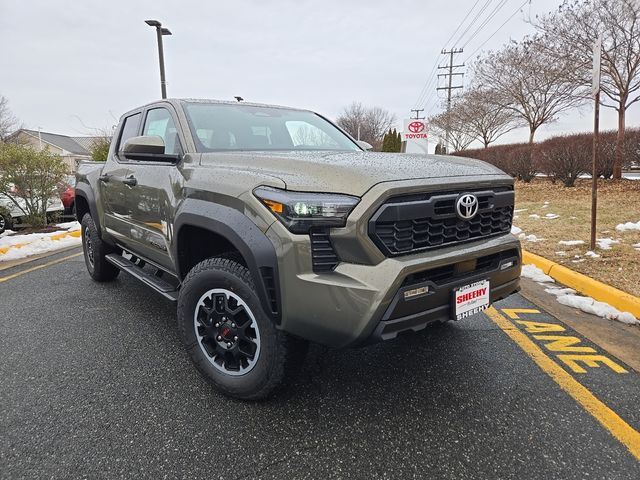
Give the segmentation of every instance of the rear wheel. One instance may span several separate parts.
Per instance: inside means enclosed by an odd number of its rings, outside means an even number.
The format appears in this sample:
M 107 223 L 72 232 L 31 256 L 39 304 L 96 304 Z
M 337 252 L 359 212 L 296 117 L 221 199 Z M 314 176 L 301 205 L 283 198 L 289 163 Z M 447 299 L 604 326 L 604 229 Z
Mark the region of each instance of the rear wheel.
M 200 372 L 221 392 L 232 397 L 245 400 L 255 400 L 265 398 L 274 391 L 294 368 L 306 350 L 306 342 L 295 338 L 277 329 L 261 307 L 250 273 L 242 264 L 228 258 L 212 258 L 200 262 L 189 272 L 182 285 L 178 302 L 178 321 L 181 334 L 192 360 Z
M 108 262 L 104 256 L 115 251 L 112 247 L 104 243 L 99 236 L 94 221 L 88 212 L 83 218 L 81 225 L 82 242 L 85 262 L 88 272 L 93 279 L 98 282 L 105 282 L 110 281 L 116 278 L 121 270 Z

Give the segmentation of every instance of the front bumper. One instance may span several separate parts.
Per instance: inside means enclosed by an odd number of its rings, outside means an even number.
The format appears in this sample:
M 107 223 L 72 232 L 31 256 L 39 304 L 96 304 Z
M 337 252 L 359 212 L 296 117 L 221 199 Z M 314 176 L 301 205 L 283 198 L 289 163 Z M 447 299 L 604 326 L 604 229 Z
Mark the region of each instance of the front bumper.
M 313 272 L 309 236 L 292 235 L 279 222 L 275 222 L 266 233 L 276 248 L 279 269 L 282 317 L 280 327 L 289 333 L 333 347 L 344 347 L 393 338 L 404 330 L 419 330 L 430 323 L 450 319 L 453 288 L 481 279 L 490 279 L 492 301 L 505 297 L 518 290 L 521 265 L 521 254 L 519 240 L 509 234 L 417 254 L 385 259 L 376 264 L 340 263 L 333 272 L 317 274 Z M 456 273 L 436 283 L 421 275 L 427 270 L 442 269 L 453 265 Z M 498 262 L 481 270 L 467 271 L 461 264 L 491 256 L 498 258 Z M 430 293 L 408 301 L 403 298 L 404 290 L 414 288 L 419 284 L 430 284 Z M 507 258 L 514 258 L 515 266 L 500 270 Z

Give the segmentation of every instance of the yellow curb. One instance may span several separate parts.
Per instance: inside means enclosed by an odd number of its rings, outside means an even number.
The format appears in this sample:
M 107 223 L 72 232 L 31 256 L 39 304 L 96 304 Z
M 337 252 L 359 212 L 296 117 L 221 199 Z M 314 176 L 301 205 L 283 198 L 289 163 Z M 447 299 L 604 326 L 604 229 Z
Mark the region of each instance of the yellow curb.
M 533 264 L 555 280 L 575 290 L 580 293 L 611 305 L 621 311 L 633 314 L 636 318 L 640 318 L 640 298 L 593 279 L 587 276 L 572 270 L 545 258 L 529 252 L 523 251 L 522 256 L 523 264 Z
M 80 237 L 82 233 L 78 230 L 70 232 L 64 232 L 59 234 L 53 235 L 49 238 L 53 240 L 59 240 L 68 237 Z M 0 247 L 0 255 L 7 253 L 10 249 L 18 249 L 26 246 L 34 242 L 30 242 L 26 243 L 20 243 L 4 247 Z

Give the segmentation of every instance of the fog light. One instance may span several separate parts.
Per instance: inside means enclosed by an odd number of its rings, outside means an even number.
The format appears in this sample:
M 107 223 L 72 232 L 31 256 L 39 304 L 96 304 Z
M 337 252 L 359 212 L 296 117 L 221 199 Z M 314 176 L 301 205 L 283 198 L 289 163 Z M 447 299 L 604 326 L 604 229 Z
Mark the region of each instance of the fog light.
M 425 287 L 420 287 L 415 289 L 409 290 L 404 292 L 404 298 L 407 299 L 420 295 L 427 293 L 429 289 L 428 286 L 423 286 Z
M 504 263 L 500 266 L 500 270 L 505 270 L 514 266 L 515 262 L 514 261 L 511 261 Z

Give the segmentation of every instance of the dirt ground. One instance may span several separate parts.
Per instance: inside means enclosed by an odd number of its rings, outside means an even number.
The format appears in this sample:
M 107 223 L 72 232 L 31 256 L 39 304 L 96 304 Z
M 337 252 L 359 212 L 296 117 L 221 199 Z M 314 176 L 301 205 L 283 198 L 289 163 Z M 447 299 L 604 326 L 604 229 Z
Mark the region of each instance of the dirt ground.
M 600 180 L 598 187 L 597 239 L 609 239 L 616 243 L 609 243 L 610 249 L 606 249 L 604 244 L 595 248 L 593 257 L 586 255 L 590 247 L 591 180 L 579 180 L 574 188 L 566 188 L 560 183 L 552 184 L 548 179 L 536 179 L 531 183 L 516 182 L 516 204 L 513 225 L 523 230 L 520 234 L 523 248 L 637 296 L 640 296 L 640 231 L 617 231 L 616 226 L 623 223 L 640 221 L 640 181 L 633 180 L 611 181 Z M 564 245 L 558 242 L 576 240 L 585 242 L 577 245 Z

